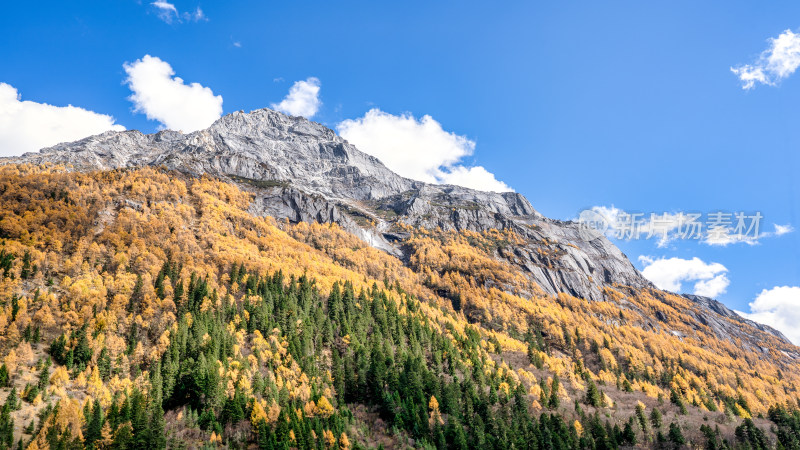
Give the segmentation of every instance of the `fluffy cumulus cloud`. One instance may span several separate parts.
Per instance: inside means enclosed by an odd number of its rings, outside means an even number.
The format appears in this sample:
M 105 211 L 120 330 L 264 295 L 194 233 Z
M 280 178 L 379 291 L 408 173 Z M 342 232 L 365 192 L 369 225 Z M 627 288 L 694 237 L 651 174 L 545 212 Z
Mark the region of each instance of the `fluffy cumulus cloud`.
M 781 286 L 770 289 L 764 289 L 749 306 L 750 313 L 736 311 L 742 316 L 760 323 L 768 325 L 780 331 L 796 345 L 800 345 L 800 287 L 792 286 Z
M 96 113 L 82 108 L 69 105 L 63 107 L 29 101 L 22 101 L 17 89 L 6 83 L 0 83 L 0 156 L 20 155 L 25 152 L 34 151 L 63 142 L 73 141 L 110 130 L 122 131 L 126 128 L 117 124 L 111 116 Z
M 644 266 L 642 275 L 655 284 L 658 288 L 674 292 L 682 292 L 682 283 L 687 282 L 694 282 L 693 290 L 694 294 L 713 298 L 725 292 L 729 284 L 726 274 L 728 270 L 725 266 L 719 263 L 707 263 L 696 257 L 689 259 L 682 259 L 677 257 L 656 259 L 646 256 L 640 256 L 639 260 Z
M 757 83 L 773 86 L 794 73 L 800 65 L 800 34 L 795 34 L 790 30 L 786 30 L 777 37 L 768 39 L 768 48 L 762 52 L 757 60 L 752 64 L 746 64 L 731 68 L 732 72 L 740 79 L 743 89 L 749 90 L 755 87 Z
M 472 154 L 475 148 L 475 142 L 463 136 L 443 130 L 442 126 L 428 114 L 418 119 L 411 114 L 393 115 L 374 108 L 360 118 L 345 120 L 337 125 L 338 133 L 361 150 L 378 158 L 388 167 L 402 176 L 431 183 L 440 183 L 453 184 L 480 190 L 501 192 L 513 190 L 507 185 L 496 179 L 494 175 L 481 166 L 466 167 L 460 163 L 462 159 Z
M 221 116 L 223 99 L 221 95 L 214 95 L 211 89 L 196 83 L 186 84 L 183 79 L 176 77 L 171 65 L 155 56 L 145 55 L 142 59 L 123 65 L 128 77 L 126 81 L 133 93 L 128 99 L 134 103 L 134 111 L 144 113 L 148 119 L 161 122 L 164 128 L 189 132 L 206 128 Z
M 290 115 L 311 118 L 317 113 L 322 103 L 319 98 L 319 94 L 321 86 L 320 80 L 314 77 L 295 82 L 291 88 L 287 96 L 279 103 L 272 103 L 271 107 L 276 110 Z
M 510 187 L 503 182 L 496 179 L 495 175 L 490 172 L 481 166 L 477 166 L 467 167 L 459 165 L 455 165 L 448 168 L 439 174 L 438 181 L 445 184 L 449 184 L 467 187 L 477 190 L 499 192 L 513 191 Z
M 166 23 L 170 24 L 174 22 L 191 21 L 208 21 L 207 17 L 199 6 L 193 11 L 189 12 L 179 12 L 175 5 L 163 0 L 158 0 L 150 4 L 154 9 L 158 18 Z

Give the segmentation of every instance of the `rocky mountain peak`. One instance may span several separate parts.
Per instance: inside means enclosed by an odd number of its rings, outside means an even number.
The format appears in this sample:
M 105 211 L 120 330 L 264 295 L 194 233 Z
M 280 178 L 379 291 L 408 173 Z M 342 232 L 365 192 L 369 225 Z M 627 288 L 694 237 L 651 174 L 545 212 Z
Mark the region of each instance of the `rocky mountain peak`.
M 138 131 L 108 132 L 69 143 L 64 143 L 16 158 L 7 158 L 4 162 L 65 164 L 80 170 L 127 168 L 141 166 L 161 166 L 192 176 L 208 174 L 232 181 L 255 194 L 251 212 L 297 222 L 302 221 L 336 223 L 374 246 L 401 258 L 405 258 L 402 242 L 408 235 L 399 224 L 431 229 L 484 231 L 492 229 L 511 229 L 530 244 L 515 248 L 513 257 L 496 255 L 519 268 L 547 294 L 565 293 L 590 300 L 604 300 L 604 287 L 620 285 L 647 289 L 654 288 L 634 267 L 625 255 L 604 237 L 586 240 L 577 223 L 547 219 L 540 214 L 523 195 L 511 192 L 502 193 L 484 192 L 457 186 L 430 184 L 405 178 L 391 171 L 376 158 L 359 150 L 324 125 L 267 109 L 247 113 L 240 111 L 222 117 L 206 129 L 190 133 L 167 130 L 148 135 Z M 541 243 L 546 243 L 551 250 L 541 253 Z M 692 299 L 702 306 L 709 302 Z
M 361 151 L 325 126 L 300 117 L 288 116 L 266 108 L 247 113 L 239 111 L 222 117 L 206 129 L 190 133 L 163 131 L 149 135 L 135 131 L 109 132 L 70 143 L 65 143 L 7 160 L 14 162 L 67 164 L 79 170 L 109 169 L 149 165 L 160 166 L 191 175 L 209 174 L 230 180 L 254 192 L 253 212 L 296 221 L 335 222 L 379 248 L 401 257 L 403 233 L 395 225 L 399 223 L 432 229 L 481 231 L 510 228 L 532 242 L 552 242 L 559 246 L 558 256 L 542 256 L 533 248 L 519 248 L 515 260 L 547 293 L 565 292 L 592 300 L 602 300 L 602 286 L 612 283 L 639 286 L 649 286 L 624 255 L 603 237 L 589 243 L 580 239 L 576 224 L 545 219 L 522 194 L 485 192 L 457 186 L 430 184 L 405 178 L 391 171 L 376 158 Z

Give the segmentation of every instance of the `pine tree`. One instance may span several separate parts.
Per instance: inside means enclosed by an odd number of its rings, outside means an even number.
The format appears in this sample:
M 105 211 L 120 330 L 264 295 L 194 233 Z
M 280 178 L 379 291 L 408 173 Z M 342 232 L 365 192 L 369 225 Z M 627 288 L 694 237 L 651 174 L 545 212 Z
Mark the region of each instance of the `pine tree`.
M 660 411 L 656 408 L 654 408 L 651 413 L 650 416 L 650 420 L 652 425 L 654 429 L 660 429 L 662 425 L 662 415 Z
M 22 261 L 22 265 L 20 274 L 20 278 L 27 279 L 31 277 L 35 271 L 35 267 L 32 267 L 31 255 L 29 251 L 25 250 Z
M 450 448 L 457 450 L 466 450 L 468 447 L 467 438 L 463 427 L 456 418 L 449 418 L 446 435 L 447 440 L 450 444 Z
M 636 434 L 634 429 L 635 423 L 634 417 L 630 417 L 626 423 L 621 436 L 620 443 L 624 445 L 631 446 L 636 445 L 637 439 Z
M 12 387 L 12 388 L 6 400 L 6 402 L 3 408 L 8 410 L 10 412 L 16 411 L 16 410 L 20 409 L 20 402 L 16 388 L 17 387 Z
M 138 273 L 136 282 L 132 291 L 131 297 L 130 297 L 127 309 L 128 312 L 138 312 L 142 300 L 144 284 L 142 278 Z
M 598 407 L 602 406 L 602 395 L 593 381 L 590 380 L 588 384 L 585 398 L 585 402 L 589 405 L 594 407 Z
M 685 438 L 683 434 L 679 425 L 673 422 L 669 425 L 668 440 L 677 447 L 682 447 L 686 442 Z
M 134 439 L 131 427 L 128 423 L 124 423 L 117 428 L 113 435 L 113 448 L 124 449 L 133 448 Z M 144 446 L 145 443 L 142 442 L 143 446 L 137 448 L 148 448 Z
M 5 387 L 10 385 L 10 377 L 8 369 L 5 363 L 3 363 L 0 367 L 0 387 Z
M 644 433 L 647 433 L 647 417 L 645 413 L 645 405 L 640 401 L 638 401 L 636 407 L 635 411 L 637 419 L 638 419 L 639 425 Z
M 558 395 L 560 387 L 560 383 L 558 377 L 559 376 L 554 376 L 551 385 L 550 392 L 550 396 L 547 404 L 550 409 L 554 409 L 558 408 L 560 404 L 560 400 Z
M 45 391 L 49 384 L 49 380 L 50 376 L 49 371 L 51 364 L 50 358 L 45 358 L 39 373 L 37 387 L 39 391 Z
M 96 443 L 102 436 L 102 432 L 104 421 L 103 412 L 99 400 L 95 399 L 91 410 L 90 419 L 87 425 L 87 429 L 85 437 L 85 443 L 87 447 L 94 448 Z
M 8 399 L 0 411 L 0 445 L 2 445 L 6 448 L 12 447 L 13 441 L 14 421 L 10 415 L 13 405 Z
M 97 362 L 97 368 L 99 372 L 100 376 L 104 381 L 109 379 L 111 374 L 112 369 L 112 365 L 111 358 L 109 354 L 108 349 L 104 347 L 101 351 L 98 357 Z

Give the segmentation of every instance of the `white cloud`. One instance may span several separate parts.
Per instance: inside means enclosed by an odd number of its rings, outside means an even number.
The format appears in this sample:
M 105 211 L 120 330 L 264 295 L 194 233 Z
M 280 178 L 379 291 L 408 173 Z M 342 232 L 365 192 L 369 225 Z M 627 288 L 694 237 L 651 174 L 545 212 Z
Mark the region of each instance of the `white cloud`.
M 775 230 L 771 234 L 771 236 L 782 236 L 782 235 L 790 233 L 794 231 L 794 227 L 790 224 L 782 225 L 777 224 L 773 224 Z
M 290 89 L 289 93 L 280 103 L 271 105 L 272 108 L 290 115 L 311 118 L 317 113 L 322 103 L 319 98 L 320 86 L 321 88 L 320 80 L 314 77 L 295 82 Z
M 606 236 L 621 239 L 645 239 L 658 238 L 657 244 L 659 248 L 666 247 L 669 242 L 683 235 L 688 236 L 693 229 L 691 217 L 683 213 L 663 213 L 657 214 L 629 213 L 613 206 L 594 206 L 589 209 L 603 217 L 608 227 L 605 231 Z
M 658 288 L 674 292 L 681 292 L 682 282 L 695 282 L 693 290 L 694 294 L 710 297 L 715 297 L 725 292 L 730 282 L 726 275 L 728 269 L 720 263 L 707 263 L 696 257 L 689 260 L 675 257 L 655 259 L 647 256 L 640 256 L 639 261 L 645 266 L 641 274 L 655 284 Z
M 151 3 L 151 5 L 155 7 L 157 11 L 157 17 L 163 21 L 167 23 L 172 23 L 174 19 L 178 18 L 179 14 L 176 7 L 172 4 L 165 1 L 160 0 Z
M 187 17 L 195 22 L 200 21 L 208 21 L 207 17 L 199 6 L 197 7 L 196 7 L 195 11 L 191 13 L 184 13 L 186 18 Z M 188 14 L 188 16 L 185 15 Z
M 720 228 L 709 230 L 702 242 L 705 244 L 712 246 L 720 246 L 724 247 L 731 244 L 742 243 L 750 245 L 754 245 L 758 244 L 758 238 L 745 234 L 734 234 L 732 228 Z M 766 237 L 766 233 L 758 235 L 760 237 Z
M 737 313 L 751 320 L 768 325 L 780 331 L 796 345 L 800 345 L 800 287 L 781 286 L 763 290 L 750 305 L 750 313 L 737 311 Z
M 770 232 L 762 233 L 758 236 L 763 237 L 772 237 L 783 236 L 784 234 L 788 234 L 794 231 L 794 227 L 789 222 L 785 225 L 778 225 L 777 223 L 773 223 L 772 226 L 775 227 L 775 230 Z
M 481 166 L 467 167 L 458 163 L 474 152 L 475 142 L 465 137 L 444 130 L 439 123 L 427 114 L 419 119 L 408 113 L 396 116 L 375 108 L 370 110 L 361 118 L 345 120 L 337 125 L 338 133 L 361 150 L 378 158 L 389 168 L 402 176 L 431 183 L 443 183 L 454 184 L 480 190 L 502 192 L 513 190 Z
M 221 116 L 223 99 L 220 95 L 214 95 L 211 89 L 197 83 L 185 84 L 182 78 L 176 77 L 172 67 L 166 62 L 156 57 L 147 55 L 133 63 L 125 63 L 124 68 L 128 76 L 126 81 L 133 93 L 129 98 L 134 104 L 134 111 L 146 114 L 147 119 L 160 121 L 165 128 L 190 132 L 208 127 Z
M 713 298 L 725 292 L 730 282 L 725 274 L 720 274 L 709 279 L 697 281 L 694 286 L 694 294 Z
M 757 83 L 773 86 L 796 71 L 800 64 L 800 34 L 795 34 L 790 30 L 786 30 L 776 38 L 768 38 L 769 48 L 761 53 L 755 63 L 731 67 L 731 71 L 741 79 L 743 89 L 748 90 L 754 88 Z
M 514 191 L 508 185 L 501 181 L 496 179 L 495 175 L 488 171 L 483 166 L 464 167 L 466 166 L 454 166 L 442 173 L 439 179 L 441 183 L 468 187 L 483 191 L 490 191 L 499 192 Z
M 622 217 L 625 213 L 624 211 L 612 205 L 610 207 L 604 206 L 593 206 L 590 210 L 599 214 L 604 218 L 607 225 L 608 225 L 607 234 L 610 236 L 616 233 L 614 232 L 622 227 Z
M 345 120 L 336 126 L 340 135 L 364 151 L 377 157 L 391 169 L 404 176 L 431 183 L 440 182 L 442 167 L 451 167 L 463 158 L 472 154 L 475 148 L 475 142 L 461 136 L 443 130 L 440 124 L 427 114 L 418 120 L 409 114 L 397 116 L 372 108 L 362 118 Z
M 714 229 L 708 230 L 706 237 L 702 242 L 712 246 L 726 246 L 730 244 L 743 243 L 750 245 L 758 245 L 760 239 L 778 237 L 785 235 L 794 231 L 794 227 L 790 224 L 783 225 L 773 224 L 774 230 L 765 232 L 758 231 L 757 235 L 755 231 L 751 233 L 741 232 L 737 233 L 735 229 L 731 227 L 721 227 Z
M 17 89 L 6 83 L 0 83 L 0 156 L 12 156 L 54 145 L 63 142 L 73 141 L 110 130 L 121 131 L 126 128 L 116 123 L 113 117 L 70 105 L 63 107 L 29 101 L 21 101 Z
M 199 6 L 192 12 L 186 12 L 180 13 L 177 9 L 175 5 L 164 0 L 158 0 L 150 4 L 156 9 L 156 14 L 158 18 L 166 23 L 170 24 L 174 21 L 180 22 L 185 21 L 192 21 L 196 22 L 201 21 L 208 21 L 207 17 Z

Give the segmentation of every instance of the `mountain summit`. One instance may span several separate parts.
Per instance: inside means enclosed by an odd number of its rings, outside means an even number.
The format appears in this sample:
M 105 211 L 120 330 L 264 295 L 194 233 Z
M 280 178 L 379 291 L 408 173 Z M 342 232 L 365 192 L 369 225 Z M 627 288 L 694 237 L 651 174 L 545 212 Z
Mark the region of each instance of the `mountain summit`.
M 545 219 L 522 194 L 483 192 L 458 186 L 430 184 L 401 177 L 387 168 L 376 158 L 362 152 L 321 124 L 262 108 L 251 113 L 237 112 L 222 117 L 207 129 L 187 134 L 168 130 L 147 136 L 137 131 L 109 132 L 74 142 L 61 144 L 10 160 L 15 162 L 64 164 L 80 170 L 104 170 L 145 166 L 161 166 L 191 175 L 208 174 L 232 181 L 254 192 L 253 213 L 294 221 L 334 222 L 378 248 L 403 258 L 402 240 L 405 234 L 397 225 L 455 230 L 485 231 L 491 229 L 511 229 L 533 243 L 556 243 L 555 251 L 547 255 L 536 251 L 537 245 L 518 247 L 510 261 L 519 266 L 545 293 L 556 294 L 561 292 L 592 300 L 602 300 L 604 286 L 618 284 L 636 287 L 651 287 L 625 256 L 603 236 L 587 241 L 581 238 L 577 223 Z
M 0 161 L 0 391 L 6 396 L 0 417 L 0 449 L 20 440 L 34 448 L 230 447 L 293 448 L 613 448 L 665 442 L 716 445 L 728 438 L 762 449 L 769 438 L 790 449 L 799 379 L 800 352 L 777 331 L 744 319 L 712 299 L 657 290 L 606 237 L 593 235 L 576 223 L 545 219 L 522 194 L 483 192 L 456 186 L 428 184 L 399 176 L 322 125 L 267 110 L 233 113 L 198 132 L 110 132 Z

